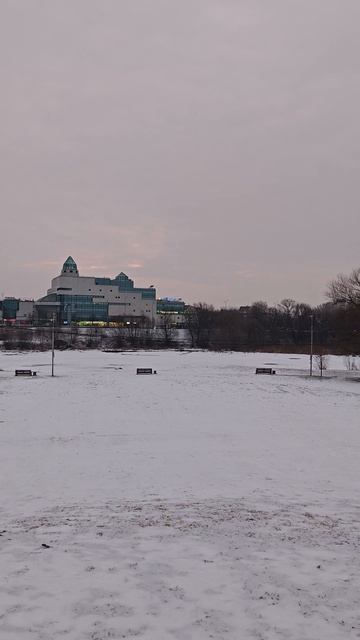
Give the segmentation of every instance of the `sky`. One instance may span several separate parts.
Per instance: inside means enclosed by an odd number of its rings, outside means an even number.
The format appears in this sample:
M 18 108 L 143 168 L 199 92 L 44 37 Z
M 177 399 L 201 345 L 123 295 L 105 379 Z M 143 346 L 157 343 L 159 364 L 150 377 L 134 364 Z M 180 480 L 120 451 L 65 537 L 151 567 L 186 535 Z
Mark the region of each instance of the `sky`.
M 0 296 L 42 297 L 69 254 L 76 260 L 81 275 L 113 276 L 123 270 L 140 286 L 156 285 L 157 295 L 181 297 L 189 303 L 203 301 L 219 306 L 238 306 L 262 299 L 272 304 L 288 297 L 313 304 L 323 303 L 328 282 L 338 274 L 360 266 L 359 168 L 360 164 L 360 0 L 83 0 L 0 0 L 0 213 L 1 219 Z

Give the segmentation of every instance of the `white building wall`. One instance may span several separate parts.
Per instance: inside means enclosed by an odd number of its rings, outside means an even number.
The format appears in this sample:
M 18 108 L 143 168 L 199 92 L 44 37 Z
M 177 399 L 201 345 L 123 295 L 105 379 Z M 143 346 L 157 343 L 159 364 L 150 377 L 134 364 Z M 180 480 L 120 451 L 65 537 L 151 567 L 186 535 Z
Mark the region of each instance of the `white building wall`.
M 34 301 L 26 300 L 20 300 L 19 303 L 19 308 L 17 312 L 16 313 L 16 321 L 31 321 L 33 317 L 34 305 Z
M 164 317 L 169 316 L 175 328 L 176 327 L 180 327 L 180 328 L 184 326 L 186 322 L 186 319 L 184 314 L 180 314 L 173 313 L 167 314 L 157 313 L 156 320 L 156 326 L 161 326 L 163 322 Z
M 81 295 L 91 296 L 94 303 L 99 302 L 104 302 L 109 303 L 109 317 L 135 316 L 148 318 L 151 323 L 155 323 L 156 313 L 156 299 L 143 299 L 141 292 L 131 290 L 122 291 L 115 285 L 96 284 L 95 278 L 68 275 L 61 275 L 53 279 L 48 294 Z

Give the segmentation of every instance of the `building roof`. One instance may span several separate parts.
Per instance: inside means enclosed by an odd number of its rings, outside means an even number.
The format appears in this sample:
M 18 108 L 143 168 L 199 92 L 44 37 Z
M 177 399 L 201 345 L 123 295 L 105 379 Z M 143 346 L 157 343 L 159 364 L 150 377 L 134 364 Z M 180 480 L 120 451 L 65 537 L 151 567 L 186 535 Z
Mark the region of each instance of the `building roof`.
M 62 269 L 62 274 L 70 274 L 79 275 L 78 269 L 76 264 L 74 260 L 70 255 L 64 263 Z

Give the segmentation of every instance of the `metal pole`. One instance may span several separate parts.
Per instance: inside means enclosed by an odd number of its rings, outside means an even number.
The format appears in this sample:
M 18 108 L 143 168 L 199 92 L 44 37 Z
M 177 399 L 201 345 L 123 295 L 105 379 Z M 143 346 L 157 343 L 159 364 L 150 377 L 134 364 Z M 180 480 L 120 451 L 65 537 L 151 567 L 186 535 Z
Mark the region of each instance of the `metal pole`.
M 52 357 L 51 372 L 51 376 L 54 377 L 54 358 L 55 334 L 55 314 L 53 314 L 52 319 L 52 341 L 51 339 L 52 347 Z
M 310 315 L 310 319 L 311 323 L 310 328 L 310 376 L 312 376 L 313 372 L 313 322 L 314 316 L 312 315 Z

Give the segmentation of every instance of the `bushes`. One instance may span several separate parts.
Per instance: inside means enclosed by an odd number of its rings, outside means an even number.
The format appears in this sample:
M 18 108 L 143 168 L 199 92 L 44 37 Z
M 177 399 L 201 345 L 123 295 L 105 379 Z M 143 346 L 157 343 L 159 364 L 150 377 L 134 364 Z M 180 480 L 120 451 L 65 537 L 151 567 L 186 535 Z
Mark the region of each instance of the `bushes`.
M 193 306 L 187 310 L 187 324 L 193 347 L 217 350 L 252 351 L 261 350 L 305 353 L 309 351 L 311 316 L 314 320 L 314 347 L 319 350 L 336 353 L 360 354 L 360 309 L 347 306 L 339 307 L 331 303 L 324 304 L 314 308 L 287 298 L 276 306 L 270 307 L 264 302 L 257 302 L 250 306 L 230 309 L 217 310 L 202 303 Z
M 313 316 L 314 336 L 314 353 L 360 354 L 360 308 L 348 305 L 336 305 L 329 303 L 313 308 L 305 304 L 286 299 L 276 306 L 269 306 L 264 302 L 257 302 L 250 306 L 217 310 L 212 306 L 200 303 L 187 308 L 186 315 L 186 330 L 180 334 L 167 317 L 161 320 L 157 328 L 153 329 L 146 323 L 137 322 L 121 327 L 79 327 L 75 325 L 55 328 L 55 348 L 60 349 L 148 349 L 175 348 L 189 346 L 202 349 L 242 351 L 269 351 L 304 353 L 309 353 L 311 316 Z M 0 328 L 0 339 L 3 349 L 14 350 L 47 350 L 51 348 L 51 327 L 28 327 L 9 326 Z

